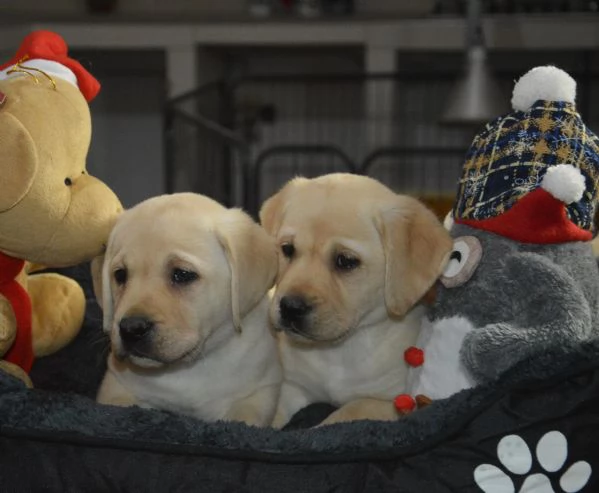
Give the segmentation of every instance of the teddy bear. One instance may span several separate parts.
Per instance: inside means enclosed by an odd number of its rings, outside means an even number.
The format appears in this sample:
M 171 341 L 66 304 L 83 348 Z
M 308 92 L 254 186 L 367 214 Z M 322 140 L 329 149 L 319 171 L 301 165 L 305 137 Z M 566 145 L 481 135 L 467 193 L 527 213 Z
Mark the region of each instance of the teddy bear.
M 398 396 L 395 403 L 401 415 L 477 384 L 495 382 L 518 363 L 532 357 L 550 357 L 554 348 L 566 349 L 599 336 L 599 271 L 592 247 L 599 175 L 599 139 L 583 122 L 575 107 L 576 83 L 569 74 L 553 66 L 533 68 L 515 84 L 512 101 L 513 112 L 493 120 L 475 137 L 466 155 L 455 204 L 446 225 L 454 239 L 454 247 L 445 271 L 436 287 L 435 298 L 424 320 L 416 347 L 410 349 L 405 355 L 411 363 L 406 394 Z
M 75 60 L 69 57 L 66 43 L 58 34 L 47 31 L 35 31 L 26 36 L 13 59 L 0 66 L 0 222 L 0 354 L 3 358 L 0 367 L 31 385 L 27 375 L 35 358 L 56 352 L 70 342 L 77 334 L 82 324 L 86 303 L 83 290 L 76 281 L 56 273 L 34 273 L 47 267 L 66 267 L 88 261 L 102 253 L 110 231 L 122 209 L 119 199 L 106 184 L 87 174 L 86 159 L 91 137 L 91 121 L 88 103 L 96 96 L 100 88 L 98 81 Z

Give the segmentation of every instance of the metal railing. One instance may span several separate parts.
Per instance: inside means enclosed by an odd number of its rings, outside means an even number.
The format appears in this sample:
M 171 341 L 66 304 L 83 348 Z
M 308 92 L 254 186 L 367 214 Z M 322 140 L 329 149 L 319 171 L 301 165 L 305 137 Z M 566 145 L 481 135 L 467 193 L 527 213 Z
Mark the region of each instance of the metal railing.
M 188 190 L 208 195 L 228 206 L 241 206 L 256 215 L 261 203 L 289 179 L 297 175 L 312 176 L 338 171 L 365 174 L 375 177 L 397 191 L 427 198 L 451 199 L 461 169 L 463 157 L 477 129 L 442 126 L 438 121 L 456 74 L 438 72 L 431 74 L 345 74 L 302 76 L 295 75 L 246 77 L 235 81 L 213 83 L 169 102 L 165 110 L 167 188 L 169 192 Z M 598 77 L 587 72 L 571 74 L 577 78 L 580 96 L 578 106 L 584 117 L 599 120 L 597 109 L 591 103 L 592 95 L 599 90 Z M 497 74 L 508 96 L 517 74 L 506 72 Z

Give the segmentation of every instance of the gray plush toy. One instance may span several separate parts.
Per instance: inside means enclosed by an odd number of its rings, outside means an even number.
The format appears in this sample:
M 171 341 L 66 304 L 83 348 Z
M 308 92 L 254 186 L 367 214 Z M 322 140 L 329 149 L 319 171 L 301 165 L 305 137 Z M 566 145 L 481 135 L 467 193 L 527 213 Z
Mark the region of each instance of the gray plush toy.
M 543 352 L 551 352 L 552 348 L 574 346 L 599 335 L 599 270 L 591 248 L 599 175 L 599 139 L 585 126 L 575 108 L 575 82 L 568 74 L 554 67 L 537 67 L 521 78 L 514 88 L 512 103 L 515 111 L 488 124 L 474 140 L 467 154 L 454 208 L 447 224 L 454 241 L 454 250 L 437 289 L 436 298 L 424 322 L 416 348 L 406 352 L 407 361 L 413 365 L 409 377 L 407 395 L 397 396 L 396 405 L 401 413 L 411 409 L 418 394 L 433 399 L 448 397 L 459 390 L 495 380 L 519 362 Z M 421 350 L 424 357 L 412 358 Z

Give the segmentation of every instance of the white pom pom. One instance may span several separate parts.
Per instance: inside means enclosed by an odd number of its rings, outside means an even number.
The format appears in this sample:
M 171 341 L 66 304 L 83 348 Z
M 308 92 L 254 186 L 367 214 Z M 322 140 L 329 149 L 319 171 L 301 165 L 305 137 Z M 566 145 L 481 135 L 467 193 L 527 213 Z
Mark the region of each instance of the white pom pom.
M 553 196 L 566 204 L 577 202 L 582 198 L 585 188 L 585 179 L 579 169 L 569 164 L 558 164 L 549 168 L 544 176 L 541 184 L 542 188 L 549 192 Z
M 568 73 L 554 66 L 543 66 L 534 68 L 521 77 L 515 85 L 511 102 L 514 110 L 521 111 L 525 111 L 529 109 L 535 101 L 539 100 L 558 101 L 574 103 L 576 95 L 576 82 Z

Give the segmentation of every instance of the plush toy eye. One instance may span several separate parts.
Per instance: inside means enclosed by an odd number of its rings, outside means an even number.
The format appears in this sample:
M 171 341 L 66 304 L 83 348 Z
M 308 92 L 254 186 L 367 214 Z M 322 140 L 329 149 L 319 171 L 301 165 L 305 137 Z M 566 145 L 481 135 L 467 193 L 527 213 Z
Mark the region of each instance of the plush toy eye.
M 179 268 L 174 268 L 171 273 L 171 280 L 173 284 L 182 285 L 190 284 L 191 283 L 199 278 L 199 275 L 195 272 Z
M 126 283 L 128 276 L 127 270 L 124 268 L 120 268 L 116 270 L 115 270 L 113 274 L 115 281 L 118 285 L 122 285 Z
M 283 254 L 286 258 L 290 259 L 294 256 L 295 252 L 295 248 L 293 244 L 291 243 L 283 243 L 281 246 L 281 250 Z
M 67 177 L 64 181 L 65 185 L 70 186 L 72 185 L 72 181 L 71 179 Z
M 465 283 L 470 279 L 479 263 L 482 255 L 482 247 L 479 240 L 473 236 L 460 237 L 454 240 L 453 250 L 450 255 L 449 261 L 443 274 L 440 279 L 441 283 L 447 288 L 451 288 L 459 286 Z
M 337 254 L 335 258 L 335 269 L 342 271 L 348 271 L 352 270 L 356 268 L 360 265 L 360 260 L 356 257 L 345 254 Z

